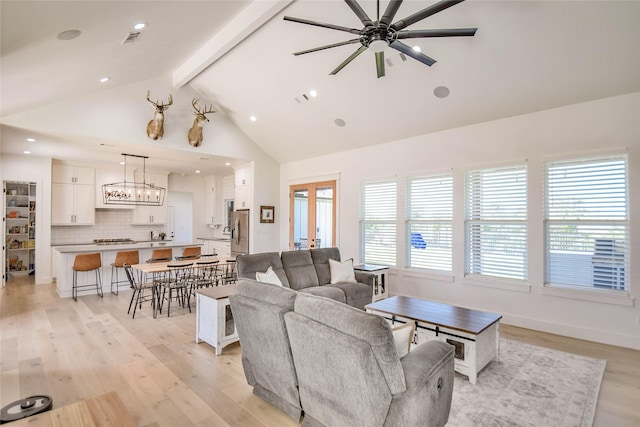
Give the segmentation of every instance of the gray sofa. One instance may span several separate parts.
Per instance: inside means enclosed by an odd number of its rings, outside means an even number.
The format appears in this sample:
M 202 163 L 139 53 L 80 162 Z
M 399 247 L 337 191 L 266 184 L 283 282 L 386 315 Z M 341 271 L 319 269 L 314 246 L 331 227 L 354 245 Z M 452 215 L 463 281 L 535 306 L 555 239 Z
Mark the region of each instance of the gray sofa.
M 401 359 L 398 355 L 390 327 L 382 317 L 359 310 L 334 300 L 244 278 L 239 280 L 237 294 L 231 297 L 231 305 L 241 344 L 243 365 L 247 381 L 254 386 L 254 393 L 285 412 L 297 421 L 302 417 L 302 426 L 444 426 L 448 419 L 453 389 L 454 373 L 453 347 L 440 341 L 431 341 L 418 346 Z
M 339 249 L 334 247 L 305 250 L 277 252 L 262 253 L 238 256 L 236 265 L 238 278 L 256 279 L 256 272 L 264 272 L 271 266 L 283 285 L 296 291 L 322 296 L 339 301 L 363 310 L 365 305 L 372 302 L 373 286 L 374 275 L 370 273 L 355 271 L 355 277 L 358 283 L 330 283 L 331 275 L 329 263 L 330 258 L 337 261 L 341 261 Z

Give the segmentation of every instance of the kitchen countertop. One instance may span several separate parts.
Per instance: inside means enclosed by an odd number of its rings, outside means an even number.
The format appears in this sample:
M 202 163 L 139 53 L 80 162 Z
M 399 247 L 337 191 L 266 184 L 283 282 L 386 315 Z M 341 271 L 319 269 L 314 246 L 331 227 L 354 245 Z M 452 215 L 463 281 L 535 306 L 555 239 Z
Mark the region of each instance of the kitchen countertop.
M 219 241 L 226 242 L 230 242 L 230 237 L 196 237 L 196 239 L 200 240 Z
M 100 245 L 92 243 L 88 244 L 62 245 L 53 245 L 51 247 L 61 253 L 92 252 L 115 251 L 139 249 L 163 247 L 168 247 L 172 248 L 176 247 L 199 246 L 203 244 L 199 242 L 180 242 L 157 240 L 152 241 L 138 241 L 133 243 Z

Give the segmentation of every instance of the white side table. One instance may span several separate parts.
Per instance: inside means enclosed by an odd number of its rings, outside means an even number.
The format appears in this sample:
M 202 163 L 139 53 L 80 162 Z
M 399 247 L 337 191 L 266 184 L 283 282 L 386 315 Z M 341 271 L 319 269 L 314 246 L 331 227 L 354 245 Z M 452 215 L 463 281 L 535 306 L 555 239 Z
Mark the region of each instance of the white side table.
M 234 295 L 237 290 L 237 285 L 233 284 L 208 288 L 203 288 L 196 291 L 196 343 L 204 341 L 215 347 L 216 355 L 220 355 L 224 347 L 239 340 L 238 334 L 230 307 L 229 296 Z
M 387 280 L 387 275 L 390 267 L 368 264 L 354 265 L 354 270 L 367 272 L 375 275 L 374 279 L 373 288 L 372 302 L 387 298 L 388 297 Z

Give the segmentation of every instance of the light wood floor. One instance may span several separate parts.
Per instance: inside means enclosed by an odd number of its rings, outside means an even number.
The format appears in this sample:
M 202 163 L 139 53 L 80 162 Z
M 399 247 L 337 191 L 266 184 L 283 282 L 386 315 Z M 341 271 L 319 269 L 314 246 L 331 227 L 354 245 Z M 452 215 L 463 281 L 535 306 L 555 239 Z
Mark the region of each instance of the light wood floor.
M 34 394 L 48 394 L 52 397 L 55 408 L 116 390 L 139 426 L 297 426 L 290 418 L 252 394 L 242 371 L 240 346 L 236 343 L 224 349 L 221 356 L 216 356 L 214 349 L 205 343 L 195 344 L 195 313 L 173 308 L 171 319 L 164 316 L 153 319 L 147 305 L 132 318 L 126 313 L 130 296 L 130 292 L 121 292 L 119 297 L 106 292 L 103 299 L 96 296 L 80 297 L 77 302 L 57 297 L 54 285 L 33 285 L 29 277 L 22 279 L 12 279 L 0 293 L 0 406 Z M 555 349 L 608 360 L 598 402 L 594 425 L 605 427 L 640 426 L 640 351 L 594 343 L 503 325 L 501 331 L 503 337 Z

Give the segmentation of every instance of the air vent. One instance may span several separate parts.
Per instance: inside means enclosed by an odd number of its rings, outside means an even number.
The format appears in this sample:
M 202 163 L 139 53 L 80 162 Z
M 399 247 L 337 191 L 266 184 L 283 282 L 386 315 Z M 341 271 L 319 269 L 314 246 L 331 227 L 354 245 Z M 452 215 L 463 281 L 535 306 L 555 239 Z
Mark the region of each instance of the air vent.
M 133 32 L 128 32 L 125 37 L 121 43 L 122 44 L 130 43 L 134 42 L 138 40 L 142 33 L 142 31 L 131 31 Z

